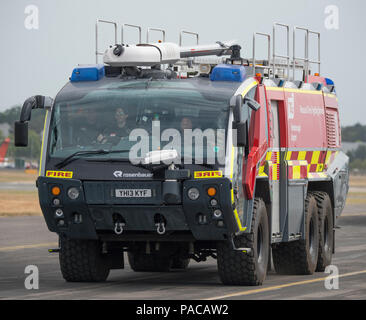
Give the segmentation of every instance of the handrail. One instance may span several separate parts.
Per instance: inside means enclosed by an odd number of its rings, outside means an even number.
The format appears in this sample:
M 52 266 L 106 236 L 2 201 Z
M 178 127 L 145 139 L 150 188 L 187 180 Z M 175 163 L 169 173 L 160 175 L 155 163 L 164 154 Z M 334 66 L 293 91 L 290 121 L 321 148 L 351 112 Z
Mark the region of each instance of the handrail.
M 141 26 L 129 24 L 123 24 L 121 27 L 121 42 L 123 45 L 124 41 L 124 33 L 125 27 L 137 28 L 139 31 L 139 43 L 143 42 L 142 41 L 142 30 Z
M 252 61 L 253 67 L 253 76 L 255 76 L 255 71 L 256 61 L 255 57 L 256 51 L 256 36 L 263 36 L 267 38 L 268 40 L 268 73 L 270 73 L 270 59 L 271 55 L 270 48 L 271 36 L 268 34 L 257 32 L 256 31 L 253 35 L 253 57 Z
M 145 42 L 149 43 L 149 37 L 150 31 L 157 31 L 162 33 L 163 35 L 163 42 L 165 42 L 166 36 L 166 31 L 164 29 L 156 28 L 150 28 L 150 26 L 147 30 L 147 41 Z
M 287 25 L 280 23 L 274 23 L 273 26 L 273 62 L 272 60 L 273 66 L 273 78 L 275 75 L 276 63 L 275 59 L 278 58 L 283 58 L 287 60 L 287 78 L 289 78 L 290 70 L 290 34 L 289 36 L 290 29 L 289 25 Z M 282 27 L 286 29 L 287 31 L 287 56 L 276 54 L 276 27 Z
M 293 80 L 295 80 L 295 74 L 296 62 L 297 60 L 304 61 L 304 67 L 306 77 L 308 75 L 309 67 L 308 49 L 309 41 L 309 29 L 295 26 L 293 32 Z M 305 49 L 304 58 L 296 57 L 296 31 L 299 30 L 305 31 Z
M 199 34 L 197 33 L 192 32 L 188 31 L 181 30 L 183 31 L 180 32 L 179 39 L 179 46 L 182 46 L 182 35 L 185 34 L 195 35 L 196 37 L 197 45 L 199 45 Z
M 310 60 L 309 58 L 309 64 L 317 64 L 318 66 L 318 72 L 320 76 L 321 66 L 321 59 L 320 42 L 320 32 L 310 31 L 309 29 L 309 35 L 312 34 L 317 35 L 318 41 L 318 60 Z
M 113 24 L 115 28 L 115 43 L 116 45 L 118 41 L 117 38 L 117 33 L 118 25 L 116 22 L 112 21 L 105 20 L 99 19 L 97 19 L 96 22 L 96 30 L 95 28 L 96 33 L 95 37 L 96 41 L 96 52 L 95 50 L 96 56 L 96 62 L 98 65 L 98 56 L 104 54 L 103 52 L 99 52 L 99 46 L 98 48 L 99 42 L 98 35 L 99 25 L 100 23 Z

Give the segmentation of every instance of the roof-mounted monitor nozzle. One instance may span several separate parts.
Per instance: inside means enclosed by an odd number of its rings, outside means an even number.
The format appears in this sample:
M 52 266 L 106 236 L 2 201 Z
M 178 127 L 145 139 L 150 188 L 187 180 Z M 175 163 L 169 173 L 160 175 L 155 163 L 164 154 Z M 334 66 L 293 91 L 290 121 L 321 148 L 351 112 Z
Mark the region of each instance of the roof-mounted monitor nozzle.
M 203 56 L 214 56 L 230 55 L 233 57 L 240 57 L 240 50 L 241 48 L 236 41 L 228 41 L 226 42 L 220 42 L 209 45 L 198 45 L 181 47 L 174 43 L 165 42 L 163 43 L 145 44 L 131 45 L 118 44 L 107 49 L 104 54 L 104 63 L 111 66 L 153 66 L 159 64 L 173 64 L 184 58 Z

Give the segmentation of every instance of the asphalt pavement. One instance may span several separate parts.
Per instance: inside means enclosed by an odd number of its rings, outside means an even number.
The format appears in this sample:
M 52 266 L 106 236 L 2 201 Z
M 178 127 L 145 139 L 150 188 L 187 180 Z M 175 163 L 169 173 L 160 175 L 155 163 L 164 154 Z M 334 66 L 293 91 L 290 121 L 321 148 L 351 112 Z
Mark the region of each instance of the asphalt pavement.
M 58 254 L 48 254 L 48 249 L 57 247 L 57 235 L 49 232 L 42 217 L 0 217 L 0 299 L 132 299 L 137 300 L 148 299 L 177 300 L 198 299 L 220 300 L 233 299 L 248 300 L 273 299 L 366 299 L 366 209 L 361 205 L 347 206 L 344 213 L 337 223 L 339 227 L 336 231 L 336 251 L 332 263 L 339 270 L 338 289 L 327 289 L 325 284 L 329 274 L 321 272 L 306 276 L 291 276 L 277 275 L 273 270 L 269 272 L 263 285 L 257 287 L 235 286 L 225 286 L 221 284 L 217 271 L 216 261 L 212 259 L 200 263 L 192 262 L 186 271 L 174 271 L 167 273 L 138 273 L 131 271 L 126 258 L 124 270 L 112 270 L 108 279 L 105 283 L 66 283 L 62 277 L 59 267 Z M 24 269 L 30 265 L 37 266 L 39 271 L 39 289 L 25 289 L 25 282 L 27 275 Z

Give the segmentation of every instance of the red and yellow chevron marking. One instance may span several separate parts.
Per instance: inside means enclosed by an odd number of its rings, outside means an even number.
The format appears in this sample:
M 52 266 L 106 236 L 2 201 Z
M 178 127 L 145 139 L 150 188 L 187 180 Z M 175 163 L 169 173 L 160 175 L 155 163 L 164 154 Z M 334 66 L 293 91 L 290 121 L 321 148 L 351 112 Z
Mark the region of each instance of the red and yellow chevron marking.
M 330 163 L 331 164 L 334 160 L 337 155 L 338 155 L 339 151 L 328 151 L 326 152 L 325 163 L 325 169 L 327 169 Z
M 291 160 L 292 173 L 292 179 L 298 179 L 306 177 L 310 179 L 315 178 L 313 179 L 327 178 L 327 175 L 324 171 L 328 168 L 329 164 L 333 162 L 339 151 L 286 151 L 285 160 L 289 163 Z M 280 154 L 276 151 L 268 151 L 261 164 L 258 172 L 258 176 L 269 177 L 270 180 L 279 180 L 279 172 Z M 305 165 L 307 169 L 306 175 L 304 170 Z M 295 164 L 294 160 L 300 162 L 300 163 Z
M 306 160 L 308 163 L 308 172 L 322 172 L 324 169 L 324 164 L 326 155 L 326 151 L 288 151 L 286 154 L 286 160 L 294 160 L 301 161 Z
M 288 162 L 287 160 L 288 175 L 288 179 L 291 180 L 302 179 L 306 179 L 308 175 L 308 162 L 305 160 L 300 161 L 296 160 L 289 160 Z
M 267 177 L 268 176 L 270 180 L 279 180 L 280 166 L 280 159 L 279 152 L 277 151 L 268 151 L 265 158 L 261 164 L 261 165 L 258 172 L 258 176 L 263 176 Z

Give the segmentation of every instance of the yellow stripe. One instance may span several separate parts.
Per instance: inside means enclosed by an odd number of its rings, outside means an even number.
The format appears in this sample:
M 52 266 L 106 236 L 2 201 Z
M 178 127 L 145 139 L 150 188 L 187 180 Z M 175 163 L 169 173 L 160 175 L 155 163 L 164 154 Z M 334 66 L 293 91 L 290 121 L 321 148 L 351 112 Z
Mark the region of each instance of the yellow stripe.
M 332 151 L 327 151 L 325 163 L 328 164 L 330 159 L 331 153 L 332 155 Z
M 247 86 L 241 94 L 243 98 L 253 87 L 255 87 L 258 83 L 257 81 L 253 81 L 252 83 Z
M 58 246 L 58 244 L 57 242 L 53 242 L 51 243 L 44 243 L 28 245 L 9 246 L 7 247 L 0 247 L 0 252 L 10 252 L 23 249 L 39 248 L 46 247 L 53 247 Z
M 225 295 L 207 298 L 204 300 L 216 300 L 228 298 L 237 296 L 241 296 L 259 293 L 271 291 L 289 287 L 303 285 L 312 283 L 325 281 L 327 279 L 332 279 L 352 276 L 366 273 L 366 270 L 363 270 L 359 271 L 342 274 L 337 276 L 330 276 L 319 278 L 302 281 L 294 282 L 292 282 L 285 284 L 263 288 L 237 292 Z
M 266 159 L 267 161 L 271 160 L 272 152 L 267 152 Z
M 234 160 L 235 150 L 234 146 L 232 146 L 230 170 L 230 180 L 232 181 L 233 176 Z M 242 226 L 236 207 L 234 210 L 234 214 L 240 231 L 245 231 L 246 229 L 246 227 L 242 227 Z M 231 200 L 233 204 L 234 202 L 234 191 L 235 190 L 231 189 Z
M 41 175 L 42 167 L 42 158 L 43 154 L 44 142 L 46 127 L 46 122 L 48 115 L 48 111 L 47 109 L 45 118 L 44 123 L 44 125 L 42 141 L 41 152 L 40 159 L 39 172 L 39 176 Z
M 277 165 L 275 164 L 273 165 L 272 166 L 272 180 L 278 180 L 278 176 L 277 178 L 278 174 L 277 169 Z
M 287 152 L 286 156 L 286 160 L 290 160 L 291 159 L 292 151 L 288 151 L 290 152 Z
M 292 167 L 293 173 L 292 179 L 300 179 L 300 168 L 302 167 L 298 166 L 294 166 Z
M 313 94 L 317 95 L 321 95 L 324 93 L 321 91 L 305 90 L 289 88 L 275 87 L 266 87 L 267 90 L 272 91 L 280 91 L 287 92 L 300 93 Z
M 300 151 L 298 154 L 298 159 L 296 160 L 305 160 L 306 158 L 306 151 Z
M 320 155 L 320 151 L 314 151 L 312 156 L 311 163 L 312 164 L 318 164 Z

